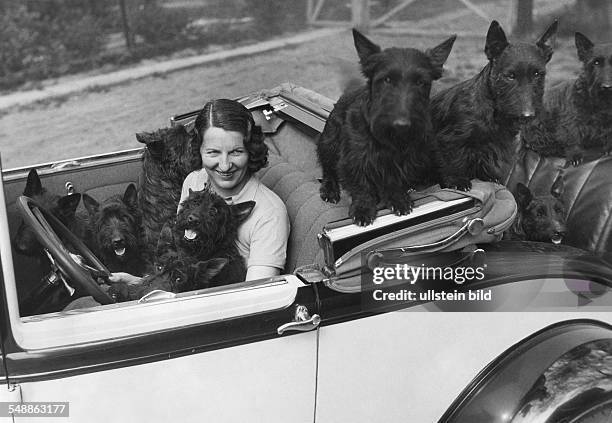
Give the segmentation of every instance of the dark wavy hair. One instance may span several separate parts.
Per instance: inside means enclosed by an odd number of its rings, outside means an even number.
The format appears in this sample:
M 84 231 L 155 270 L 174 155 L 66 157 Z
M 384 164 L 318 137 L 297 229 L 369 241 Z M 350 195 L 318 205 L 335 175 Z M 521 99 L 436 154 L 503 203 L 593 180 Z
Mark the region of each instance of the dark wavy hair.
M 264 141 L 264 135 L 260 126 L 256 125 L 252 116 L 248 109 L 243 105 L 235 100 L 225 99 L 217 99 L 207 102 L 196 118 L 194 128 L 196 133 L 195 140 L 194 153 L 199 154 L 200 149 L 203 142 L 203 137 L 206 130 L 211 127 L 215 127 L 230 131 L 234 131 L 243 134 L 244 138 L 244 145 L 248 153 L 249 158 L 248 163 L 248 168 L 251 173 L 256 172 L 268 164 L 268 148 Z

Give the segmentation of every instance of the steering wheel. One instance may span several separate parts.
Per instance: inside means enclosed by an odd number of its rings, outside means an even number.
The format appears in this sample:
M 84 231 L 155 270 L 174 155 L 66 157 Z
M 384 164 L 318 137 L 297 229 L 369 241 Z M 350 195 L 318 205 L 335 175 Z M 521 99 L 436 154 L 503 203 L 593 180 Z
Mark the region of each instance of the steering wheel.
M 52 258 L 52 267 L 56 265 L 60 272 L 67 277 L 70 282 L 77 285 L 86 293 L 102 304 L 110 304 L 116 301 L 100 288 L 96 278 L 111 275 L 105 266 L 78 237 L 73 234 L 60 220 L 34 200 L 26 196 L 20 196 L 17 201 L 18 210 L 25 222 L 33 231 L 38 241 L 49 253 Z M 60 239 L 68 241 L 76 250 L 79 255 L 69 252 Z

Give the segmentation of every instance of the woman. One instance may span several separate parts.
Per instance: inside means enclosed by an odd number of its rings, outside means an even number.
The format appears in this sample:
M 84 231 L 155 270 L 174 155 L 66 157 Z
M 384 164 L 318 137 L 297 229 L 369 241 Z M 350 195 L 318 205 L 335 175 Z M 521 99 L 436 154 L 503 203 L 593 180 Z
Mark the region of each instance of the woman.
M 196 142 L 202 161 L 202 169 L 194 171 L 188 175 L 183 183 L 179 208 L 189 194 L 189 189 L 196 191 L 202 190 L 207 184 L 230 205 L 248 201 L 255 201 L 256 205 L 250 215 L 238 229 L 237 247 L 247 266 L 246 280 L 258 279 L 278 275 L 285 266 L 287 242 L 289 234 L 289 220 L 284 203 L 274 192 L 261 183 L 254 173 L 267 164 L 268 151 L 261 128 L 256 125 L 251 114 L 246 107 L 237 101 L 225 99 L 217 99 L 207 103 L 197 117 L 195 122 Z
M 229 204 L 235 204 L 247 201 L 255 201 L 255 206 L 248 218 L 238 228 L 237 247 L 247 266 L 246 280 L 260 279 L 281 274 L 285 264 L 287 244 L 289 233 L 289 220 L 285 205 L 276 194 L 260 182 L 254 174 L 267 164 L 268 151 L 261 128 L 256 125 L 250 112 L 239 102 L 226 99 L 217 99 L 207 103 L 197 116 L 194 129 L 196 133 L 195 143 L 202 160 L 202 169 L 194 171 L 187 176 L 183 184 L 178 211 L 180 211 L 182 202 L 189 196 L 189 189 L 196 191 L 202 190 L 207 184 Z M 114 273 L 110 278 L 110 282 L 138 283 L 140 278 L 124 273 Z

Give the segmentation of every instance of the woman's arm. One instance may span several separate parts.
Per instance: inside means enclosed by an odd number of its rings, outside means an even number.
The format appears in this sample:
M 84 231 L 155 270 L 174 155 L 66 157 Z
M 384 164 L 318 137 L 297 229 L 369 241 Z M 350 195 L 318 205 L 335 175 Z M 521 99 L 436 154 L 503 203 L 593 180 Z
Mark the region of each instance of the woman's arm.
M 275 267 L 270 266 L 258 265 L 253 265 L 248 268 L 246 275 L 245 280 L 250 280 L 261 279 L 279 275 L 280 273 L 280 269 Z

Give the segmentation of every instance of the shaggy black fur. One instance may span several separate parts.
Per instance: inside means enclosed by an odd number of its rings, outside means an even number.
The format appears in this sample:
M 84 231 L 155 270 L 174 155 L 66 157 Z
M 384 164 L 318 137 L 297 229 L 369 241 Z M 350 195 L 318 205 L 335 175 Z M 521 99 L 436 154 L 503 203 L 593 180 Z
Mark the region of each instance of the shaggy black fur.
M 139 133 L 135 135 L 139 142 L 146 144 L 143 160 L 143 173 L 138 195 L 139 205 L 142 215 L 142 224 L 144 232 L 144 243 L 145 247 L 156 245 L 159 234 L 164 224 L 175 215 L 179 201 L 182 184 L 185 178 L 191 171 L 201 168 L 201 156 L 196 150 L 194 137 L 181 125 L 161 129 L 151 133 Z M 152 247 L 147 252 L 151 261 L 153 257 Z
M 36 169 L 32 169 L 29 173 L 23 195 L 31 198 L 35 200 L 44 208 L 50 212 L 56 217 L 69 229 L 76 235 L 80 237 L 85 236 L 85 220 L 77 217 L 76 210 L 81 198 L 81 194 L 75 193 L 70 195 L 62 196 L 50 193 L 43 187 Z M 13 245 L 16 251 L 22 254 L 33 256 L 37 256 L 42 254 L 42 247 L 36 238 L 32 229 L 22 222 L 17 231 L 13 239 Z
M 535 44 L 508 42 L 499 22 L 493 21 L 489 28 L 486 41 L 485 52 L 489 62 L 476 76 L 438 93 L 431 100 L 432 121 L 438 144 L 437 163 L 439 167 L 442 188 L 469 190 L 471 186 L 470 179 L 476 178 L 486 181 L 499 181 L 504 176 L 506 161 L 511 159 L 517 146 L 515 140 L 521 125 L 535 117 L 541 109 L 544 89 L 545 66 L 552 56 L 551 40 L 558 29 L 556 20 Z
M 560 244 L 566 233 L 566 210 L 562 197 L 564 189 L 564 182 L 562 176 L 559 176 L 552 185 L 550 192 L 543 195 L 534 195 L 528 187 L 521 183 L 517 183 L 515 195 L 517 201 L 519 215 L 512 228 L 511 233 L 511 238 L 530 241 L 551 242 L 554 244 Z
M 177 259 L 170 262 L 165 266 L 160 268 L 153 273 L 144 277 L 138 284 L 113 284 L 108 293 L 113 296 L 119 301 L 138 300 L 148 293 L 155 290 L 160 290 L 177 293 L 189 291 L 209 287 L 209 281 L 215 277 L 224 267 L 228 263 L 228 259 L 222 258 L 214 258 L 209 260 L 196 262 L 179 260 Z
M 432 175 L 433 163 L 433 146 L 430 140 L 431 126 L 429 111 L 429 99 L 432 82 L 441 77 L 444 64 L 454 43 L 454 35 L 439 45 L 424 52 L 410 48 L 390 48 L 383 50 L 357 31 L 353 29 L 353 37 L 363 73 L 367 80 L 366 85 L 344 93 L 336 104 L 318 141 L 317 153 L 323 172 L 323 178 L 320 192 L 322 200 L 335 203 L 340 200 L 340 185 L 350 194 L 352 201 L 348 214 L 359 225 L 370 225 L 376 217 L 377 203 L 382 202 L 397 214 L 407 214 L 413 209 L 409 191 L 421 185 L 426 185 L 436 178 Z
M 214 278 L 208 281 L 210 286 L 226 285 L 244 280 L 246 273 L 246 266 L 235 244 L 238 227 L 250 214 L 255 204 L 254 200 L 234 205 L 227 205 L 223 198 L 206 188 L 201 191 L 190 191 L 190 195 L 183 203 L 182 209 L 178 214 L 172 229 L 172 241 L 164 234 L 164 239 L 169 246 L 173 241 L 180 261 L 207 261 L 213 258 L 223 258 L 228 260 L 227 266 Z M 164 260 L 158 256 L 158 262 Z
M 548 90 L 544 97 L 545 113 L 523 132 L 523 141 L 527 148 L 532 149 L 545 156 L 559 156 L 564 157 L 575 166 L 581 163 L 587 150 L 592 150 L 595 155 L 608 154 L 612 151 L 612 43 L 594 45 L 586 36 L 577 31 L 575 38 L 578 58 L 583 64 L 582 72 L 575 80 L 563 82 Z
M 87 194 L 83 194 L 83 202 L 90 216 L 90 228 L 93 234 L 92 250 L 108 268 L 112 272 L 127 272 L 137 275 L 143 274 L 145 269 L 145 261 L 143 257 L 142 238 L 136 188 L 134 184 L 129 184 L 123 196 L 117 195 L 111 197 L 100 203 Z

